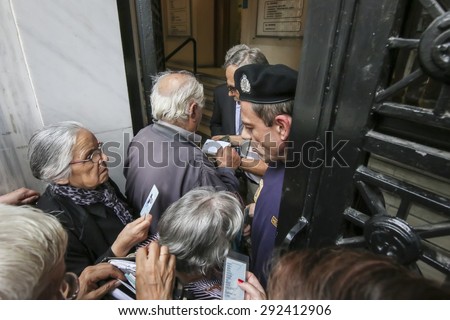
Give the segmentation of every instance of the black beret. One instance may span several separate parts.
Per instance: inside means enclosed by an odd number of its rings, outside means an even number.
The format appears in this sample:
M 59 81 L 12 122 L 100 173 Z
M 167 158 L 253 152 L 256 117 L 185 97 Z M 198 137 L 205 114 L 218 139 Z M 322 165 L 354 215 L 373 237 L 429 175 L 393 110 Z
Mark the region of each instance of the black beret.
M 241 67 L 236 70 L 234 76 L 235 86 L 239 93 L 239 100 L 260 104 L 272 104 L 279 103 L 291 100 L 294 100 L 298 73 L 285 65 L 280 64 L 274 65 L 254 64 L 250 64 Z

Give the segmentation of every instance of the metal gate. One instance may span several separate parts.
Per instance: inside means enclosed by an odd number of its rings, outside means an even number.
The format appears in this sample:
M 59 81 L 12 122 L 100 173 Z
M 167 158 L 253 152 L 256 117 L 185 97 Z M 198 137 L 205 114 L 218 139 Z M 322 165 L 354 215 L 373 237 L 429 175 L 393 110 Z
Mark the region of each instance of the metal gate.
M 450 1 L 417 0 L 409 1 L 383 0 L 323 1 L 309 0 L 308 11 L 291 136 L 293 143 L 289 166 L 286 171 L 277 238 L 277 245 L 289 245 L 293 248 L 316 247 L 334 244 L 366 248 L 377 253 L 393 256 L 403 263 L 417 268 L 417 260 L 449 279 L 450 271 L 450 118 Z M 420 185 L 416 178 L 406 179 L 372 168 L 371 161 L 382 161 L 393 168 L 406 169 L 436 182 L 439 188 L 433 191 Z M 413 217 L 411 213 L 413 206 L 420 206 L 422 212 L 430 212 L 434 218 Z M 396 208 L 387 208 L 385 197 L 395 198 L 399 202 Z

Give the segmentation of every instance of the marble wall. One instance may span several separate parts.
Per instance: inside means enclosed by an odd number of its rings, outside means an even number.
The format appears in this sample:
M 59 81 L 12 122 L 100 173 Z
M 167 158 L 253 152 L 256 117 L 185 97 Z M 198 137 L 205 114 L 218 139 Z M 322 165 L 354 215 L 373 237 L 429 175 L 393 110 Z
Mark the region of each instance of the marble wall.
M 119 147 L 114 151 L 123 159 L 124 137 L 129 140 L 132 133 L 131 120 L 116 1 L 106 0 L 33 0 L 0 1 L 0 91 L 0 194 L 23 185 L 42 189 L 43 185 L 31 176 L 26 157 L 27 142 L 34 131 L 43 125 L 65 120 L 79 121 L 96 134 L 102 142 L 119 142 Z M 115 166 L 110 170 L 110 174 L 123 190 L 124 182 L 122 171 L 123 161 L 115 161 Z

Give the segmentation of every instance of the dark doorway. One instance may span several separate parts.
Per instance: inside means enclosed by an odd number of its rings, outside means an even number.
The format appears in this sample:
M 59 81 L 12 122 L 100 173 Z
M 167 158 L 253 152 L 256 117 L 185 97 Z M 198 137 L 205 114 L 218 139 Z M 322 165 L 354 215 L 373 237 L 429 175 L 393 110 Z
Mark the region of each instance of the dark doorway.
M 214 16 L 214 29 L 215 27 L 214 45 L 215 49 L 214 54 L 215 67 L 221 67 L 224 61 L 225 55 L 228 49 L 233 46 L 240 43 L 241 23 L 241 1 L 235 0 L 215 0 Z

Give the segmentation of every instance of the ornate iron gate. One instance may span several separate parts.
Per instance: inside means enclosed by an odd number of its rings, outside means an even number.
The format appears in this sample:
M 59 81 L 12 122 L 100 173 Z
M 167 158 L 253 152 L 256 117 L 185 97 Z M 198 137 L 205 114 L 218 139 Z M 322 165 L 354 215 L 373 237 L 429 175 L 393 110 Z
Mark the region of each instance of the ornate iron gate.
M 450 272 L 450 82 L 450 1 L 416 0 L 409 1 L 389 0 L 331 1 L 309 0 L 308 12 L 291 137 L 294 141 L 290 166 L 286 172 L 278 229 L 277 244 L 295 247 L 316 247 L 333 244 L 363 247 L 378 253 L 394 256 L 404 264 L 416 267 L 419 260 L 449 278 Z M 392 164 L 392 168 L 406 168 L 438 182 L 442 190 L 433 191 L 420 185 L 415 179 L 403 179 L 371 167 L 371 162 L 376 160 Z M 428 220 L 411 216 L 411 208 L 416 205 L 433 213 L 433 219 Z M 399 203 L 397 208 L 388 210 L 383 197 L 395 197 Z M 313 140 L 315 148 L 309 149 Z

